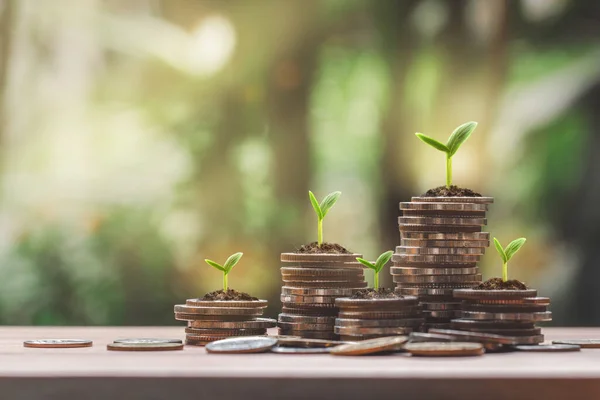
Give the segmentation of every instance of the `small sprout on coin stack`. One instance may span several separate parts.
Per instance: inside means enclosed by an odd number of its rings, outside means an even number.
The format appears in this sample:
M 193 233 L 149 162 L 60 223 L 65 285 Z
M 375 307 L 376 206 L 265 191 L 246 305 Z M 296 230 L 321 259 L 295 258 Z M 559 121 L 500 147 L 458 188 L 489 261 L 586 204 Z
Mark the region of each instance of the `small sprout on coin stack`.
M 379 289 L 379 276 L 380 272 L 384 266 L 388 263 L 392 256 L 394 252 L 392 251 L 387 251 L 379 256 L 375 262 L 376 263 L 372 263 L 359 257 L 355 259 L 368 268 L 374 270 L 374 289 L 377 290 Z
M 472 121 L 463 124 L 456 128 L 449 138 L 446 144 L 444 144 L 428 136 L 421 133 L 416 133 L 416 136 L 422 141 L 440 151 L 444 152 L 446 155 L 446 185 L 449 189 L 452 185 L 452 158 L 456 153 L 460 147 L 470 136 L 477 126 L 477 122 Z
M 329 194 L 319 203 L 316 198 L 312 191 L 309 191 L 309 197 L 312 205 L 317 215 L 318 221 L 318 246 L 321 246 L 323 243 L 323 220 L 331 208 L 337 201 L 341 195 L 341 192 L 337 191 Z
M 526 238 L 522 238 L 516 239 L 509 244 L 506 248 L 503 248 L 498 239 L 494 237 L 494 242 L 496 249 L 500 255 L 502 259 L 503 263 L 502 268 L 502 278 L 503 282 L 508 282 L 508 262 L 521 248 L 526 242 Z
M 243 255 L 243 253 L 239 252 L 232 255 L 227 259 L 223 265 L 209 259 L 205 259 L 205 262 L 211 266 L 223 272 L 223 291 L 227 293 L 228 287 L 228 275 L 236 264 L 238 263 Z

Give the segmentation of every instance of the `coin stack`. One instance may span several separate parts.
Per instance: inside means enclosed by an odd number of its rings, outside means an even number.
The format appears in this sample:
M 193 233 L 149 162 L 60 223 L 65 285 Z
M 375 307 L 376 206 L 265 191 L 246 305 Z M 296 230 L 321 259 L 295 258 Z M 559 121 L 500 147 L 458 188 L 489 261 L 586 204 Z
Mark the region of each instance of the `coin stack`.
M 406 335 L 419 328 L 424 322 L 421 309 L 418 303 L 418 298 L 414 296 L 403 296 L 396 298 L 368 299 L 338 298 L 335 303 L 340 309 L 338 317 L 335 321 L 335 333 L 340 335 L 342 340 L 357 341 L 396 335 Z
M 199 299 L 188 299 L 185 305 L 174 305 L 175 319 L 189 322 L 186 331 L 186 344 L 191 345 L 203 346 L 210 342 L 236 336 L 249 336 L 266 335 L 267 329 L 276 326 L 276 320 L 265 318 L 260 318 L 268 304 L 267 300 L 243 301 L 206 301 Z
M 284 265 L 281 269 L 283 284 L 281 298 L 283 307 L 278 319 L 279 334 L 297 336 L 305 338 L 337 340 L 338 336 L 334 332 L 335 320 L 339 311 L 334 302 L 337 298 L 351 296 L 357 291 L 367 286 L 364 276 L 362 265 L 355 260 L 361 254 L 321 254 L 281 253 L 281 260 Z
M 401 245 L 397 247 L 392 259 L 394 265 L 390 270 L 396 285 L 396 292 L 400 294 L 418 296 L 425 316 L 424 330 L 435 328 L 448 329 L 452 319 L 460 316 L 460 303 L 452 298 L 452 290 L 459 288 L 469 288 L 481 283 L 482 278 L 477 264 L 489 244 L 489 233 L 482 231 L 482 227 L 487 224 L 486 213 L 494 198 L 486 197 L 413 197 L 411 202 L 399 203 L 404 215 L 398 219 L 401 236 Z
M 458 301 L 462 301 L 462 317 L 451 322 L 452 329 L 515 337 L 520 345 L 541 343 L 545 340 L 540 328 L 536 326 L 536 322 L 550 321 L 553 315 L 548 309 L 551 300 L 546 297 L 537 297 L 536 289 L 516 290 L 484 290 L 462 289 L 454 291 L 454 296 Z

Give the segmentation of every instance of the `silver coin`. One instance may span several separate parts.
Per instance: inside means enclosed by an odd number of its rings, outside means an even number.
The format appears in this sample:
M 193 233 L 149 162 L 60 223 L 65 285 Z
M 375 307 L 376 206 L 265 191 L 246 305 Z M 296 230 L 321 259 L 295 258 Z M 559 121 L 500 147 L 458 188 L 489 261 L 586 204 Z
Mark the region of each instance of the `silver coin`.
M 412 332 L 409 336 L 409 342 L 447 342 L 456 341 L 456 338 L 452 336 L 440 334 L 430 333 L 416 332 Z
M 519 290 L 485 290 L 465 289 L 455 290 L 454 295 L 457 299 L 472 300 L 507 300 L 527 298 L 537 296 L 537 290 L 533 289 Z
M 271 352 L 275 353 L 284 354 L 328 354 L 333 349 L 328 347 L 316 347 L 310 348 L 306 347 L 294 348 L 296 347 L 279 346 L 271 348 Z
M 402 288 L 396 287 L 395 292 L 403 295 L 422 296 L 422 295 L 427 296 L 433 295 L 436 296 L 452 296 L 452 292 L 456 289 L 450 288 L 415 288 L 407 287 L 409 288 L 403 287 Z
M 285 303 L 313 304 L 334 304 L 336 297 L 334 296 L 311 296 L 289 295 L 281 295 L 280 300 Z
M 486 240 L 473 240 L 469 241 L 463 240 L 433 240 L 411 239 L 401 239 L 401 246 L 414 247 L 437 248 L 486 248 L 490 246 L 490 242 Z
M 287 263 L 304 263 L 302 262 L 311 263 L 346 263 L 348 262 L 355 263 L 357 257 L 363 257 L 362 254 L 338 254 L 316 253 L 282 253 L 280 260 Z
M 399 206 L 400 210 L 432 211 L 449 211 L 472 212 L 483 212 L 488 211 L 488 204 L 464 203 L 428 202 L 401 202 Z
M 397 275 L 393 276 L 393 281 L 397 283 L 448 283 L 481 282 L 482 278 L 482 274 L 475 274 L 473 275 Z
M 206 345 L 206 351 L 210 353 L 232 354 L 245 353 L 257 353 L 269 351 L 272 348 L 277 345 L 278 340 L 270 337 L 236 337 L 212 342 Z
M 114 343 L 126 343 L 130 344 L 151 343 L 183 343 L 181 339 L 173 339 L 151 338 L 125 338 L 123 339 L 118 339 L 114 340 Z
M 478 356 L 484 354 L 484 348 L 480 343 L 466 342 L 418 342 L 414 343 L 409 343 L 404 346 L 405 350 L 415 356 Z
M 326 331 L 328 332 L 333 330 L 333 323 L 318 324 L 298 323 L 279 322 L 277 326 L 283 330 L 296 330 L 319 331 Z
M 107 350 L 114 351 L 146 352 L 164 351 L 168 351 L 183 350 L 184 346 L 183 343 L 152 343 L 147 342 L 143 343 L 115 343 L 107 344 Z
M 369 299 L 356 299 L 344 297 L 336 299 L 335 305 L 346 310 L 354 308 L 355 309 L 366 310 L 370 308 L 376 308 L 377 311 L 383 311 L 383 309 L 394 308 L 399 310 L 405 307 L 412 307 L 418 305 L 418 299 L 413 296 L 406 296 L 402 297 Z
M 518 345 L 513 347 L 515 350 L 533 352 L 571 352 L 580 351 L 581 347 L 577 345 L 565 345 L 559 344 L 545 345 L 542 344 L 538 345 Z
M 402 246 L 396 246 L 396 254 L 423 255 L 483 255 L 485 252 L 485 248 L 452 248 L 448 247 L 442 248 L 414 247 Z
M 319 277 L 320 279 L 327 278 L 342 278 L 340 279 L 353 278 L 358 279 L 364 276 L 364 273 L 362 269 L 355 268 L 351 269 L 332 269 L 310 268 L 282 267 L 280 271 L 283 277 Z
M 243 321 L 209 321 L 195 320 L 189 321 L 188 326 L 192 328 L 207 329 L 254 329 L 271 328 L 276 326 L 276 320 L 267 318 L 254 318 L 254 319 Z
M 460 303 L 447 303 L 427 302 L 422 302 L 420 303 L 423 309 L 423 311 L 442 311 L 447 310 L 460 311 L 461 309 L 462 304 Z
M 398 220 L 399 224 L 414 225 L 433 225 L 456 226 L 454 225 L 463 226 L 483 226 L 487 225 L 487 219 L 485 218 L 452 217 L 414 217 L 399 217 Z
M 385 310 L 379 311 L 370 310 L 366 311 L 354 311 L 340 310 L 339 315 L 338 313 L 339 318 L 352 319 L 374 320 L 383 319 L 391 319 L 414 318 L 422 316 L 422 308 L 419 306 L 409 307 L 409 308 L 405 310 L 399 311 L 392 310 L 388 311 Z
M 479 320 L 495 320 L 518 321 L 529 321 L 533 322 L 552 321 L 552 312 L 549 311 L 536 313 L 494 313 L 484 312 L 466 311 L 462 311 L 462 318 L 466 319 Z
M 335 320 L 335 325 L 338 327 L 372 327 L 376 328 L 397 327 L 413 327 L 421 325 L 425 320 L 422 318 L 414 318 L 382 320 L 375 320 L 353 319 L 339 318 Z
M 457 268 L 430 268 L 408 267 L 398 267 L 394 266 L 390 267 L 390 271 L 391 275 L 399 275 L 406 276 L 404 275 L 417 276 L 440 275 L 473 275 L 479 273 L 479 267 Z
M 490 204 L 494 202 L 494 197 L 447 197 L 445 196 L 433 197 L 415 196 L 411 198 L 411 202 L 444 203 L 457 203 L 480 204 Z
M 207 315 L 220 315 L 253 316 L 258 316 L 262 315 L 266 306 L 263 306 L 255 308 L 241 307 L 242 308 L 234 307 L 224 307 L 220 308 L 214 307 L 198 307 L 183 305 L 174 305 L 174 313 L 188 314 Z
M 335 320 L 336 316 L 312 316 L 296 315 L 281 313 L 278 317 L 278 322 L 296 323 L 319 324 L 333 324 Z
M 600 348 L 600 339 L 568 339 L 566 340 L 555 340 L 552 342 L 553 344 L 576 345 L 581 347 L 582 348 L 586 348 L 595 349 Z
M 39 339 L 35 340 L 29 340 L 24 342 L 24 347 L 37 348 L 70 348 L 91 347 L 93 343 L 91 340 L 79 339 Z
M 479 262 L 481 257 L 480 255 L 417 255 L 399 254 L 397 253 L 392 256 L 392 262 L 404 263 L 409 264 L 409 263 L 432 264 L 448 264 L 461 263 L 466 264 Z
M 282 286 L 282 295 L 289 295 L 312 296 L 350 296 L 356 292 L 356 289 L 350 288 L 298 288 L 287 286 Z
M 475 240 L 483 240 L 489 242 L 490 236 L 490 232 L 437 232 L 415 231 L 406 231 L 401 233 L 402 240 L 407 239 L 430 240 L 443 240 L 441 241 L 460 240 L 468 241 Z

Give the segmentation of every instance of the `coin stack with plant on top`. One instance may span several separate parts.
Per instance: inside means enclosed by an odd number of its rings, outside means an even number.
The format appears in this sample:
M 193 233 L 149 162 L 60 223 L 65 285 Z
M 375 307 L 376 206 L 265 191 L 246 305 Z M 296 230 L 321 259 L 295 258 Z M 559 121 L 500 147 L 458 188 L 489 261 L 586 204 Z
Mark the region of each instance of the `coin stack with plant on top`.
M 338 336 L 334 332 L 335 321 L 338 311 L 334 301 L 339 297 L 348 297 L 367 285 L 364 276 L 362 265 L 355 260 L 361 254 L 353 254 L 338 244 L 324 243 L 322 233 L 323 219 L 342 193 L 336 192 L 328 194 L 320 204 L 310 191 L 309 197 L 317 215 L 318 223 L 318 241 L 303 246 L 295 253 L 281 253 L 282 266 L 281 271 L 283 283 L 281 297 L 283 307 L 278 319 L 279 334 L 297 336 L 305 338 L 338 340 Z
M 350 297 L 336 299 L 335 305 L 339 307 L 339 313 L 335 323 L 335 333 L 340 335 L 342 340 L 353 341 L 358 341 L 394 335 L 407 335 L 420 327 L 423 323 L 422 310 L 418 303 L 417 296 L 402 296 L 389 289 L 379 288 L 379 275 L 381 270 L 390 261 L 394 251 L 389 251 L 380 255 L 374 263 L 368 261 L 361 258 L 356 259 L 366 267 L 374 271 L 374 288 L 360 290 Z
M 452 184 L 452 159 L 455 153 L 471 134 L 476 126 L 476 122 L 468 122 L 458 127 L 452 134 L 446 144 L 419 133 L 417 135 L 421 140 L 446 154 L 446 185 L 431 190 L 419 197 L 413 197 L 411 202 L 399 203 L 403 214 L 399 219 L 401 242 L 392 258 L 394 265 L 391 270 L 398 294 L 418 296 L 423 309 L 425 320 L 424 329 L 435 328 L 449 328 L 451 320 L 460 316 L 460 302 L 454 299 L 452 295 L 453 290 L 459 288 L 469 288 L 481 283 L 482 276 L 477 265 L 489 244 L 489 233 L 481 231 L 487 223 L 486 215 L 489 204 L 493 202 L 492 197 L 483 197 L 469 189 L 460 188 Z
M 546 297 L 537 297 L 537 290 L 529 288 L 522 282 L 508 279 L 508 262 L 523 245 L 527 239 L 521 238 L 512 241 L 505 249 L 495 237 L 494 243 L 503 263 L 502 278 L 492 278 L 472 289 L 462 289 L 454 291 L 454 296 L 458 301 L 462 301 L 462 317 L 451 322 L 452 329 L 513 337 L 513 344 L 522 345 L 543 343 L 544 339 L 540 328 L 535 325 L 539 322 L 551 321 L 552 314 L 548 309 L 551 300 Z
M 202 298 L 188 299 L 185 305 L 175 305 L 175 320 L 187 321 L 186 336 L 186 344 L 191 345 L 203 346 L 211 342 L 237 336 L 254 336 L 267 334 L 267 328 L 276 327 L 276 320 L 261 317 L 268 304 L 267 300 L 260 300 L 245 293 L 228 288 L 228 277 L 229 273 L 242 257 L 242 253 L 236 253 L 228 258 L 226 262 L 222 265 L 210 260 L 205 260 L 208 264 L 223 272 L 223 289 L 209 293 Z

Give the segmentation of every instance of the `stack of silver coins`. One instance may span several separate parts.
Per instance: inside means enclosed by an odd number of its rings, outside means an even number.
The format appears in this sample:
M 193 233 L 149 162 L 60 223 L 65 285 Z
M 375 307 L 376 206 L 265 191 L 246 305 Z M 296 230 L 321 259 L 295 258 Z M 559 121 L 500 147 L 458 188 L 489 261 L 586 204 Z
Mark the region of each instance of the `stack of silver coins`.
M 357 291 L 367 286 L 364 276 L 362 265 L 355 260 L 361 254 L 321 254 L 281 253 L 281 260 L 284 265 L 281 269 L 283 284 L 281 298 L 283 307 L 278 319 L 279 334 L 297 336 L 305 338 L 337 340 L 338 336 L 334 332 L 335 319 L 339 311 L 334 302 L 337 298 L 351 296 Z
M 341 340 L 352 341 L 357 341 L 395 335 L 406 335 L 420 328 L 424 321 L 417 297 L 413 296 L 404 296 L 395 298 L 367 299 L 339 298 L 335 303 L 340 309 L 338 317 L 335 321 L 335 333 L 341 336 Z
M 261 317 L 268 304 L 267 300 L 243 301 L 206 301 L 199 299 L 188 299 L 185 305 L 175 305 L 175 320 L 187 321 L 186 336 L 186 344 L 191 345 L 203 346 L 210 342 L 236 336 L 254 336 L 267 334 L 267 328 L 276 327 L 276 320 Z
M 451 320 L 460 316 L 460 303 L 452 297 L 453 289 L 473 287 L 481 283 L 482 278 L 477 264 L 490 243 L 489 233 L 481 231 L 487 223 L 486 213 L 494 198 L 486 197 L 413 197 L 411 202 L 399 203 L 404 216 L 399 218 L 399 225 L 401 236 L 401 245 L 397 247 L 392 259 L 394 266 L 390 269 L 398 294 L 418 296 L 423 309 L 425 319 L 424 330 L 432 328 L 449 329 Z
M 540 322 L 551 321 L 553 315 L 548 309 L 551 300 L 546 297 L 537 297 L 536 289 L 514 290 L 485 290 L 462 289 L 454 291 L 454 296 L 457 301 L 462 301 L 461 309 L 462 317 L 451 321 L 452 329 L 514 337 L 517 344 L 538 344 L 544 341 L 541 329 L 535 325 Z

